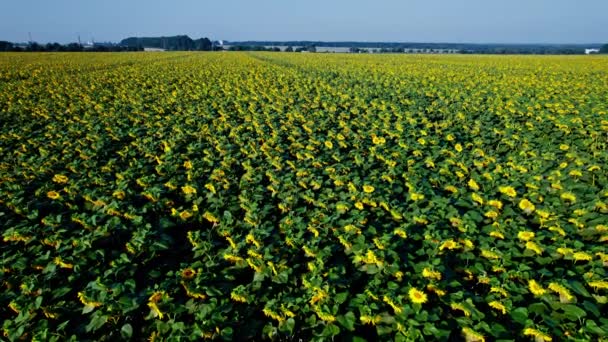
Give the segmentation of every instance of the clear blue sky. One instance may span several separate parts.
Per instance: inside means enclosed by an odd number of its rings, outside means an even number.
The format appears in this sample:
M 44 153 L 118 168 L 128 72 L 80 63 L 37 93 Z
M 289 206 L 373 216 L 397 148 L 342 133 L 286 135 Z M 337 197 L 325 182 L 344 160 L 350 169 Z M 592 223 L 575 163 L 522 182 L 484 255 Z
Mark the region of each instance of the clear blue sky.
M 315 0 L 301 1 L 279 0 L 220 0 L 216 1 L 192 0 L 161 1 L 157 0 L 4 0 L 0 6 L 0 40 L 26 41 L 30 31 L 34 40 L 40 42 L 56 41 L 63 43 L 76 41 L 79 34 L 84 42 L 93 38 L 97 41 L 116 41 L 129 36 L 149 36 L 187 34 L 194 38 L 205 37 L 228 40 L 288 40 L 433 42 L 514 43 L 608 43 L 608 0 L 378 0 L 374 1 L 352 0 Z

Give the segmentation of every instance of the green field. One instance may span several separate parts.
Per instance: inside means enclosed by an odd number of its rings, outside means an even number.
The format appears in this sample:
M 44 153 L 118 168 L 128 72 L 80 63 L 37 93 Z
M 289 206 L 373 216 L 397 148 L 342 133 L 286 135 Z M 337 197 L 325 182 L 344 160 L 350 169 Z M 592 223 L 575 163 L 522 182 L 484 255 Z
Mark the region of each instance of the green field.
M 177 53 L 0 54 L 0 320 L 4 338 L 11 341 L 160 341 L 219 340 L 474 341 L 593 341 L 608 340 L 608 58 L 599 56 L 557 56 L 371 55 L 264 53 Z

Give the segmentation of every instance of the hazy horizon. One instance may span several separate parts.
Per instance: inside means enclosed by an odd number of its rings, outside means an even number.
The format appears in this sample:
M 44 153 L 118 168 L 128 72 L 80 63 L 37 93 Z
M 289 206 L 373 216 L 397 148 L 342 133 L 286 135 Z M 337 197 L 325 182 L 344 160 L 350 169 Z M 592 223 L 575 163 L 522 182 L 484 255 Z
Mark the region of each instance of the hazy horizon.
M 595 44 L 608 42 L 608 30 L 604 24 L 604 16 L 608 11 L 608 1 L 592 0 L 579 3 L 566 0 L 540 0 L 533 2 L 518 0 L 502 3 L 490 3 L 479 0 L 464 0 L 458 3 L 440 0 L 412 1 L 393 0 L 374 3 L 358 0 L 337 0 L 330 3 L 314 0 L 304 3 L 286 3 L 276 0 L 253 2 L 233 0 L 203 4 L 192 0 L 167 3 L 156 0 L 123 2 L 113 0 L 97 3 L 88 3 L 71 0 L 60 0 L 50 3 L 37 0 L 25 0 L 2 5 L 0 16 L 0 39 L 16 42 L 28 41 L 30 32 L 33 40 L 41 43 L 54 42 L 65 43 L 77 41 L 79 35 L 82 42 L 93 40 L 117 42 L 124 38 L 134 36 L 168 36 L 185 34 L 193 38 L 207 37 L 216 40 L 241 41 L 316 41 L 401 42 L 510 44 Z

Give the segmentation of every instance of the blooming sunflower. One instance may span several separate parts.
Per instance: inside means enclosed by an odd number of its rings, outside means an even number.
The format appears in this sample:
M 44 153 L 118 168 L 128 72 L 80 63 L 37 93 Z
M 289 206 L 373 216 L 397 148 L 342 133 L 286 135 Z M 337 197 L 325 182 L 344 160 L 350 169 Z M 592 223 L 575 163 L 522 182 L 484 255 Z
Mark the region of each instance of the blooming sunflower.
M 507 313 L 507 309 L 506 308 L 503 304 L 498 301 L 492 301 L 488 303 L 490 307 L 495 309 L 499 311 L 503 314 L 505 314 Z
M 363 187 L 363 191 L 366 193 L 371 193 L 375 191 L 375 188 L 373 186 L 369 185 L 364 185 Z
M 47 197 L 53 200 L 55 200 L 59 198 L 60 198 L 60 194 L 58 192 L 54 191 L 51 191 L 47 192 Z
M 197 192 L 196 188 L 189 185 L 186 185 L 181 188 L 184 194 L 189 195 L 198 193 Z
M 544 295 L 547 291 L 539 284 L 534 280 L 529 280 L 528 286 L 531 293 L 535 296 L 540 296 Z
M 442 280 L 441 279 L 442 276 L 440 272 L 432 270 L 428 268 L 424 268 L 422 272 L 423 277 L 430 279 Z
M 548 335 L 538 330 L 531 328 L 526 328 L 522 333 L 526 336 L 531 336 L 535 338 L 535 341 L 540 342 L 548 342 L 552 341 L 552 338 Z
M 185 268 L 187 269 L 182 270 L 181 274 L 182 278 L 187 279 L 191 279 L 196 275 L 196 271 L 190 268 Z
M 561 194 L 560 198 L 571 203 L 574 203 L 576 200 L 576 196 L 573 194 L 569 192 L 564 192 L 566 193 Z
M 526 214 L 530 214 L 530 213 L 534 212 L 535 208 L 534 204 L 528 200 L 526 199 L 522 199 L 519 203 L 519 208 L 523 210 Z
M 529 241 L 535 237 L 535 233 L 534 232 L 526 231 L 520 231 L 518 234 L 518 238 L 521 240 L 525 241 Z
M 68 182 L 68 177 L 64 175 L 58 174 L 54 176 L 52 180 L 57 183 L 62 184 L 64 184 Z
M 466 342 L 485 342 L 485 337 L 481 334 L 467 327 L 466 327 L 462 329 L 462 334 L 464 337 Z
M 499 191 L 507 196 L 511 197 L 515 197 L 517 196 L 517 192 L 516 191 L 513 187 L 509 186 L 500 186 L 499 189 Z
M 182 220 L 186 220 L 191 217 L 192 217 L 192 213 L 191 213 L 187 210 L 183 211 L 179 214 L 179 216 Z
M 468 185 L 472 190 L 477 191 L 481 188 L 479 187 L 478 183 L 475 180 L 471 178 L 468 183 Z
M 408 292 L 409 299 L 414 303 L 417 304 L 421 304 L 426 303 L 428 299 L 426 294 L 424 292 L 412 287 Z

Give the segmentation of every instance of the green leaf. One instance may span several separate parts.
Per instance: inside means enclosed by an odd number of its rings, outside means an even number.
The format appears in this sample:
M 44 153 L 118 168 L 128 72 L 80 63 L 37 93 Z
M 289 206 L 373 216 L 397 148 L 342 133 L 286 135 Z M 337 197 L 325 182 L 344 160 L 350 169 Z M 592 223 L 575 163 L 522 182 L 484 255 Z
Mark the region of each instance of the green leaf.
M 233 335 L 233 329 L 230 327 L 226 327 L 221 330 L 220 335 L 224 338 L 231 340 Z
M 511 312 L 511 317 L 517 322 L 523 325 L 525 325 L 526 322 L 528 318 L 528 310 L 525 308 L 517 308 Z
M 86 314 L 92 312 L 95 308 L 95 306 L 89 305 L 85 305 L 82 311 L 82 314 Z
M 577 281 L 574 281 L 569 283 L 573 290 L 580 295 L 587 297 L 591 297 L 591 295 L 584 286 L 583 284 Z
M 585 301 L 583 304 L 583 305 L 587 312 L 591 313 L 595 316 L 598 317 L 602 317 L 602 315 L 600 312 L 598 307 L 593 303 L 589 301 Z
M 121 329 L 121 336 L 124 338 L 131 338 L 133 333 L 133 329 L 131 325 L 128 323 L 127 323 L 123 325 Z
M 434 325 L 429 323 L 425 323 L 424 326 L 423 331 L 424 335 L 431 336 L 439 336 L 440 332 Z
M 334 301 L 339 304 L 341 304 L 345 302 L 349 295 L 349 293 L 347 292 L 343 292 L 336 294 L 334 297 Z
M 294 333 L 293 332 L 295 325 L 295 320 L 291 317 L 287 319 L 284 324 L 287 332 L 292 333 Z
M 528 311 L 535 314 L 540 315 L 547 311 L 548 309 L 546 305 L 542 303 L 534 303 L 528 306 Z
M 107 321 L 108 320 L 108 316 L 102 315 L 93 315 L 91 320 L 90 322 L 85 328 L 87 332 L 95 331 L 102 327 Z
M 576 321 L 583 317 L 587 315 L 586 311 L 582 309 L 575 305 L 570 304 L 568 305 L 564 305 L 562 308 L 567 317 L 571 320 Z
M 375 327 L 379 336 L 387 335 L 393 332 L 393 330 L 391 326 L 379 325 Z
M 325 337 L 332 337 L 337 335 L 341 332 L 340 331 L 339 327 L 334 324 L 327 324 L 322 332 L 322 336 Z
M 339 316 L 337 317 L 337 321 L 345 328 L 350 331 L 353 331 L 356 320 L 354 313 L 349 311 L 348 313 L 347 313 L 343 316 Z
M 608 331 L 606 331 L 599 327 L 595 321 L 589 319 L 587 320 L 586 321 L 585 328 L 592 333 L 604 337 L 608 335 Z

